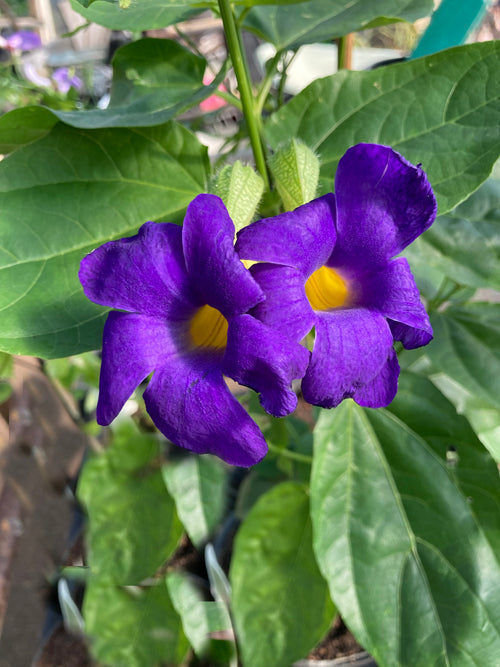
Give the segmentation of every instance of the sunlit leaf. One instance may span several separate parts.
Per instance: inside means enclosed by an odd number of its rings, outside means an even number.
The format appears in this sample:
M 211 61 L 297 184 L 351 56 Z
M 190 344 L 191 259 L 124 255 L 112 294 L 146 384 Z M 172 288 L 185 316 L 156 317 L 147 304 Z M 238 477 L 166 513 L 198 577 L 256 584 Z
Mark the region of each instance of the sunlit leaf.
M 421 163 L 428 175 L 438 200 L 441 215 L 460 203 L 488 177 L 500 153 L 500 41 L 466 45 L 410 62 L 392 65 L 367 72 L 344 71 L 314 82 L 270 118 L 266 129 L 271 146 L 276 149 L 291 136 L 297 136 L 318 154 L 321 160 L 320 189 L 323 193 L 333 190 L 335 170 L 342 155 L 352 145 L 361 142 L 371 142 L 390 145 L 415 164 Z
M 333 619 L 334 610 L 328 595 L 326 584 L 319 572 L 312 550 L 312 538 L 308 494 L 302 485 L 291 481 L 278 485 L 260 498 L 246 517 L 236 537 L 230 574 L 233 591 L 232 599 L 234 616 L 245 667 L 261 667 L 266 664 L 275 667 L 288 667 L 293 661 L 305 656 L 323 636 Z
M 135 587 L 119 587 L 98 578 L 90 578 L 86 587 L 83 608 L 86 635 L 89 637 L 92 654 L 101 664 L 124 667 L 150 667 L 160 664 L 180 664 L 188 650 L 189 646 L 182 630 L 180 619 L 171 602 L 167 587 L 163 580 L 158 580 L 156 585 L 143 588 Z
M 2 199 L 0 253 L 0 349 L 18 354 L 30 354 L 49 358 L 60 357 L 100 348 L 106 310 L 89 302 L 85 297 L 78 279 L 79 262 L 87 253 L 109 239 L 133 235 L 146 220 L 181 220 L 188 203 L 198 194 L 206 190 L 207 163 L 206 150 L 191 133 L 174 123 L 151 128 L 84 131 L 59 124 L 46 137 L 15 152 L 0 163 L 0 191 Z
M 431 0 L 377 0 L 377 2 L 366 2 L 366 0 L 353 0 L 349 2 L 342 0 L 313 0 L 293 6 L 255 7 L 245 19 L 244 26 L 259 35 L 262 39 L 275 45 L 277 49 L 294 48 L 302 44 L 325 41 L 367 28 L 403 20 L 412 22 L 432 12 L 433 4 Z
M 93 575 L 117 584 L 135 585 L 154 575 L 156 571 L 174 551 L 182 533 L 182 527 L 175 511 L 175 506 L 164 485 L 160 470 L 154 463 L 159 451 L 158 441 L 152 436 L 139 433 L 131 422 L 121 426 L 111 446 L 101 455 L 93 457 L 85 463 L 78 483 L 78 496 L 88 515 L 88 525 L 87 536 L 89 552 L 87 561 Z
M 455 667 L 494 663 L 500 651 L 500 580 L 499 547 L 500 486 L 497 468 L 468 425 L 430 382 L 422 378 L 402 377 L 400 394 L 388 410 L 364 410 L 349 400 L 334 410 L 323 412 L 315 431 L 315 457 L 312 476 L 311 497 L 315 553 L 340 612 L 360 643 L 373 655 L 381 667 L 400 665 L 449 665 Z

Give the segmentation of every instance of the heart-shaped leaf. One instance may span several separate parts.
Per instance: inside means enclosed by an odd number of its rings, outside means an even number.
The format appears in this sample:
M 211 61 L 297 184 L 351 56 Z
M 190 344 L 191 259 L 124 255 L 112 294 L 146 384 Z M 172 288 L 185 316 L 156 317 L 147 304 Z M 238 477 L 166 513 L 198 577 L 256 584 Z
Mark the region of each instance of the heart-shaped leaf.
M 353 0 L 349 2 L 342 0 L 311 0 L 311 2 L 288 6 L 256 7 L 245 17 L 244 26 L 275 46 L 279 50 L 286 48 L 296 48 L 302 44 L 325 41 L 367 28 L 403 20 L 412 22 L 432 12 L 433 4 L 431 0 L 377 0 L 377 2 L 367 2 L 363 0 Z
M 107 240 L 133 235 L 145 220 L 180 220 L 188 204 L 198 193 L 206 191 L 207 165 L 206 150 L 191 133 L 174 123 L 151 128 L 84 131 L 58 124 L 46 137 L 15 152 L 0 163 L 0 191 L 2 195 L 0 254 L 0 306 L 2 313 L 0 328 L 0 349 L 17 354 L 29 354 L 49 358 L 67 356 L 100 347 L 103 326 L 107 310 L 86 300 L 78 278 L 79 265 L 83 256 Z
M 500 41 L 465 45 L 414 61 L 388 66 L 367 72 L 341 72 L 314 82 L 283 108 L 271 117 L 267 124 L 267 136 L 274 150 L 293 136 L 300 138 L 319 155 L 321 161 L 320 186 L 321 192 L 333 191 L 335 170 L 341 157 L 350 146 L 359 142 L 370 142 L 390 145 L 415 164 L 421 163 L 428 175 L 438 200 L 439 212 L 443 214 L 454 207 L 471 193 L 488 177 L 500 151 Z

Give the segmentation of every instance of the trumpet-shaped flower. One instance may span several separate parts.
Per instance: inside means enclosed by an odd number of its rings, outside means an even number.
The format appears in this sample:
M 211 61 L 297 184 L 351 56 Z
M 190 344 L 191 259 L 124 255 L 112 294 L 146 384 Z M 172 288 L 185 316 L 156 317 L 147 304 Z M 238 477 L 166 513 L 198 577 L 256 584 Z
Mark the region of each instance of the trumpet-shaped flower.
M 426 176 L 419 166 L 414 166 L 389 147 L 369 144 L 358 144 L 347 151 L 338 164 L 335 181 L 335 193 L 321 197 L 290 212 L 256 222 L 240 231 L 236 245 L 240 257 L 259 262 L 251 267 L 252 274 L 265 293 L 266 299 L 253 307 L 252 314 L 272 327 L 287 332 L 293 340 L 301 340 L 314 326 L 315 338 L 310 363 L 302 383 L 303 396 L 309 403 L 332 408 L 349 396 L 365 407 L 383 407 L 391 402 L 397 390 L 399 367 L 393 345 L 394 340 L 401 341 L 406 349 L 426 345 L 432 338 L 431 326 L 406 259 L 394 257 L 430 226 L 436 216 L 436 201 Z
M 144 395 L 146 408 L 157 427 L 174 443 L 198 453 L 213 453 L 233 465 L 248 466 L 256 463 L 266 454 L 267 446 L 261 431 L 229 390 L 224 380 L 224 375 L 261 393 L 262 406 L 273 415 L 283 416 L 294 409 L 297 399 L 290 387 L 292 379 L 304 376 L 310 354 L 303 348 L 247 313 L 265 298 L 262 290 L 239 258 L 234 248 L 234 226 L 221 200 L 213 195 L 199 195 L 188 207 L 183 227 L 168 223 L 145 223 L 136 236 L 104 244 L 82 260 L 79 276 L 87 297 L 95 302 L 125 312 L 111 311 L 105 324 L 97 417 L 99 424 L 108 425 L 117 415 L 136 387 L 152 373 Z

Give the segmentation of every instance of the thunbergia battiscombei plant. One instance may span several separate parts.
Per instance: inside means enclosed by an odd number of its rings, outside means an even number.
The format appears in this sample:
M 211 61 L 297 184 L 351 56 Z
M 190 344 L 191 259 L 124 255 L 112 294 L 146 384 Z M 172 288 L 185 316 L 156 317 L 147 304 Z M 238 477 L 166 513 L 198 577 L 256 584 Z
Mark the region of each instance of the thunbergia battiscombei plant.
M 146 407 L 156 426 L 173 442 L 194 452 L 216 454 L 232 465 L 251 466 L 262 459 L 267 449 L 261 432 L 223 382 L 223 374 L 259 392 L 263 408 L 278 418 L 291 413 L 298 403 L 290 382 L 301 377 L 303 397 L 312 404 L 333 408 L 349 396 L 365 407 L 386 407 L 396 395 L 399 367 L 393 345 L 395 339 L 411 349 L 427 344 L 432 338 L 431 327 L 406 259 L 391 259 L 431 225 L 436 215 L 436 202 L 425 174 L 387 146 L 361 144 L 349 149 L 338 165 L 334 195 L 327 195 L 285 214 L 256 222 L 241 230 L 234 249 L 234 226 L 222 201 L 214 195 L 200 195 L 189 205 L 182 228 L 170 223 L 145 223 L 137 236 L 105 244 L 83 259 L 79 276 L 88 298 L 102 305 L 127 311 L 110 313 L 105 327 L 97 421 L 106 426 L 115 418 L 135 388 L 153 372 L 144 396 Z M 316 334 L 312 354 L 298 344 L 314 326 Z M 254 263 L 248 271 L 241 259 Z
M 78 479 L 77 498 L 87 513 L 84 567 L 65 568 L 62 576 L 86 582 L 79 629 L 83 628 L 94 660 L 110 667 L 185 666 L 292 667 L 316 647 L 322 654 L 340 619 L 380 667 L 498 667 L 500 651 L 500 236 L 500 79 L 500 42 L 456 42 L 446 27 L 449 49 L 427 48 L 427 55 L 359 71 L 343 70 L 352 33 L 394 22 L 403 31 L 433 12 L 434 0 L 184 0 L 70 0 L 85 20 L 133 35 L 182 23 L 178 39 L 135 38 L 113 55 L 111 90 L 96 105 L 89 75 L 75 110 L 61 111 L 61 95 L 43 95 L 47 105 L 18 108 L 0 116 L 0 362 L 15 354 L 38 356 L 69 407 L 67 390 L 79 401 L 71 414 L 84 432 L 89 452 Z M 295 76 L 310 46 L 313 53 L 338 54 L 339 71 L 297 90 Z M 228 52 L 199 53 L 211 40 L 186 39 L 186 20 L 210 9 Z M 0 41 L 26 72 L 38 39 L 22 32 Z M 241 31 L 250 31 L 271 57 L 252 80 Z M 26 88 L 22 80 L 16 98 L 5 84 L 0 91 L 9 110 Z M 58 73 L 60 86 L 82 87 L 70 70 Z M 454 0 L 442 0 L 430 24 L 435 24 Z M 436 33 L 429 28 L 418 48 L 420 54 Z M 3 82 L 13 79 L 9 62 Z

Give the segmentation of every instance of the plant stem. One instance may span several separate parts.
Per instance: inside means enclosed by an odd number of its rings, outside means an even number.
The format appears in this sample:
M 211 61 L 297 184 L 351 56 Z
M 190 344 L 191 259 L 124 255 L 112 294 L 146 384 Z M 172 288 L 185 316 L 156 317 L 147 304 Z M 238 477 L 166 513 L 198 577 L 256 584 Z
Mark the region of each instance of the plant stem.
M 338 39 L 338 70 L 345 69 L 352 70 L 352 59 L 353 37 L 353 33 L 350 33 Z
M 241 100 L 233 94 L 220 90 L 216 90 L 218 91 L 214 91 L 213 95 L 220 98 L 224 100 L 241 111 L 242 107 Z
M 302 463 L 307 463 L 305 464 L 311 465 L 313 461 L 312 457 L 307 455 L 292 451 L 288 449 L 283 449 L 272 444 L 268 443 L 268 447 L 271 452 L 279 456 Z
M 277 67 L 282 57 L 282 51 L 278 51 L 268 65 L 266 75 L 261 84 L 255 103 L 256 112 L 260 115 L 261 114 L 267 97 L 271 88 L 274 76 L 277 70 Z
M 224 28 L 228 48 L 238 85 L 243 112 L 246 122 L 256 166 L 264 181 L 266 189 L 270 189 L 269 178 L 265 158 L 261 130 L 260 117 L 257 115 L 248 72 L 248 68 L 238 29 L 234 17 L 230 0 L 218 0 L 219 7 Z

